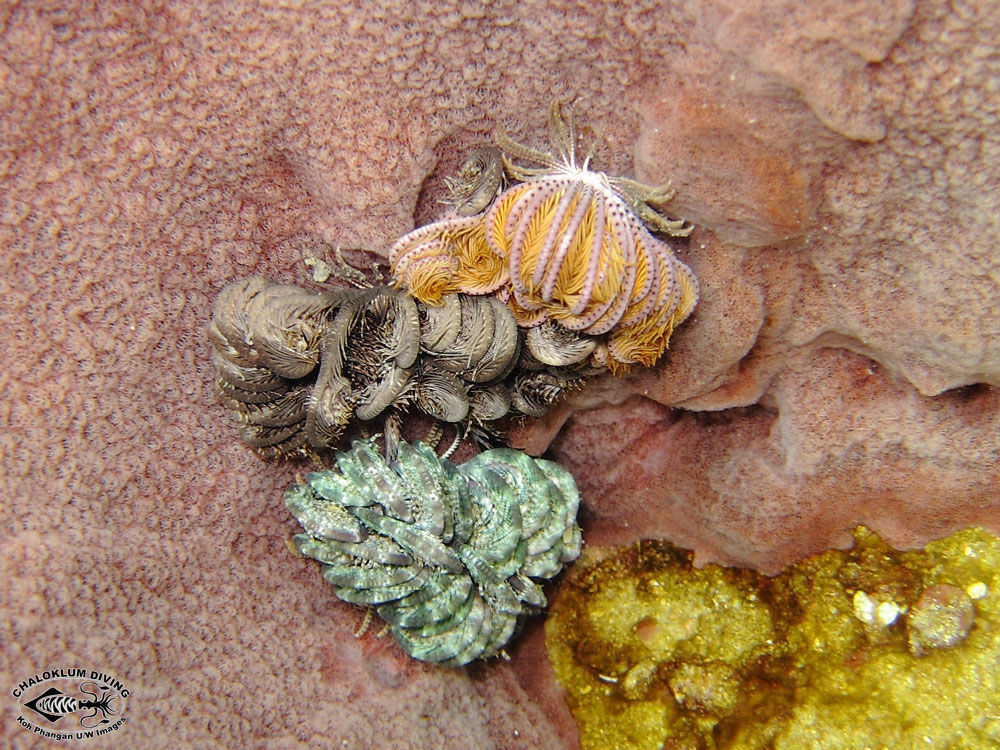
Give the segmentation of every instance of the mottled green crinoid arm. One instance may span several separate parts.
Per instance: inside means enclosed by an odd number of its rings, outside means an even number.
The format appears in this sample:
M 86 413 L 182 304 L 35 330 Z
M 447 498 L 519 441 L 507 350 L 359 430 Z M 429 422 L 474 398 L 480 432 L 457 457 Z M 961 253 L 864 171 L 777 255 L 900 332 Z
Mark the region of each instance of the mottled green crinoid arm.
M 453 659 L 474 643 L 489 615 L 488 607 L 478 595 L 474 594 L 445 620 L 422 628 L 393 628 L 393 634 L 399 644 L 413 657 L 421 660 L 437 662 L 446 662 Z
M 414 564 L 414 560 L 400 545 L 388 538 L 372 535 L 359 544 L 326 539 L 319 539 L 307 534 L 293 536 L 293 541 L 301 554 L 327 564 L 346 562 L 358 565 L 389 566 L 402 566 Z
M 389 625 L 398 643 L 415 658 L 456 666 L 498 653 L 513 634 L 519 618 L 546 605 L 544 593 L 532 577 L 550 577 L 579 553 L 578 494 L 569 474 L 557 466 L 508 449 L 489 450 L 459 467 L 439 458 L 426 445 L 399 443 L 396 460 L 387 463 L 371 440 L 360 440 L 335 457 L 337 468 L 313 473 L 286 493 L 286 504 L 307 532 L 293 538 L 299 552 L 322 563 L 324 578 L 332 584 L 338 597 L 353 604 L 372 605 Z
M 450 541 L 453 529 L 453 518 L 460 506 L 462 490 L 454 471 L 448 472 L 449 463 L 439 459 L 429 447 L 420 442 L 412 444 L 401 442 L 398 447 L 396 464 L 394 468 L 412 493 L 423 495 L 424 501 L 414 505 L 414 526 L 442 538 L 445 542 Z
M 448 619 L 472 595 L 473 585 L 469 575 L 456 575 L 446 571 L 440 571 L 435 574 L 418 590 L 390 604 L 378 608 L 378 613 L 388 624 L 403 628 L 417 628 Z
M 308 485 L 295 485 L 287 491 L 284 498 L 286 505 L 307 532 L 313 536 L 325 539 L 349 542 L 362 542 L 368 535 L 362 524 L 341 504 L 319 495 Z
M 579 506 L 579 494 L 574 481 L 568 471 L 554 462 L 538 459 L 537 466 L 559 490 L 559 495 L 551 492 L 549 496 L 552 502 L 551 512 L 557 516 L 564 512 L 566 521 L 561 539 L 556 541 L 546 550 L 546 544 L 529 546 L 529 558 L 526 562 L 524 572 L 535 577 L 549 578 L 561 571 L 562 563 L 574 560 L 581 554 L 582 536 L 580 528 L 575 522 Z M 544 526 L 540 533 L 545 533 Z
M 461 471 L 477 474 L 488 465 L 496 471 L 505 471 L 510 483 L 518 487 L 522 523 L 523 557 L 520 562 L 520 570 L 527 575 L 546 578 L 557 575 L 564 561 L 575 559 L 580 554 L 580 532 L 575 520 L 579 503 L 579 494 L 571 475 L 557 464 L 541 459 L 533 459 L 522 453 L 511 449 L 493 449 L 477 456 L 461 467 Z
M 352 450 L 348 453 L 338 453 L 336 459 L 341 471 L 364 493 L 388 513 L 408 523 L 412 523 L 413 517 L 411 506 L 415 499 L 409 496 L 412 490 L 398 473 L 392 470 L 378 451 L 373 440 L 357 440 L 352 443 Z
M 335 585 L 335 592 L 342 600 L 361 605 L 379 605 L 390 601 L 394 601 L 419 589 L 425 584 L 429 576 L 426 570 L 422 570 L 411 579 L 394 583 L 385 579 L 375 579 L 372 585 L 365 588 L 360 586 L 357 580 L 347 581 L 345 585 L 338 585 L 338 580 L 342 580 L 327 566 L 323 571 L 323 577 Z
M 487 464 L 480 464 L 472 471 L 466 471 L 467 465 L 462 467 L 462 473 L 470 483 L 471 495 L 478 521 L 467 543 L 476 549 L 480 556 L 494 564 L 502 564 L 513 556 L 521 540 L 521 515 L 517 488 L 502 467 L 495 468 Z

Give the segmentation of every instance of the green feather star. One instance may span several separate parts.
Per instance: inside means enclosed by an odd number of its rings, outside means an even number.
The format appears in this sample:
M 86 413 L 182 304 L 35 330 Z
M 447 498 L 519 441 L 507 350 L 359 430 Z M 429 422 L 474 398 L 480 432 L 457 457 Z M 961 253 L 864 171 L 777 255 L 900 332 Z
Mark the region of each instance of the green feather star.
M 543 609 L 547 600 L 537 580 L 551 578 L 580 554 L 581 534 L 576 519 L 580 496 L 571 475 L 559 465 L 509 449 L 491 449 L 456 467 L 421 443 L 399 443 L 397 460 L 386 462 L 372 440 L 357 440 L 350 451 L 336 454 L 337 468 L 314 473 L 285 493 L 285 503 L 306 532 L 293 537 L 299 552 L 322 563 L 324 578 L 333 585 L 338 597 L 351 603 L 375 606 L 402 648 L 415 658 L 456 667 L 498 653 L 510 639 L 521 617 Z

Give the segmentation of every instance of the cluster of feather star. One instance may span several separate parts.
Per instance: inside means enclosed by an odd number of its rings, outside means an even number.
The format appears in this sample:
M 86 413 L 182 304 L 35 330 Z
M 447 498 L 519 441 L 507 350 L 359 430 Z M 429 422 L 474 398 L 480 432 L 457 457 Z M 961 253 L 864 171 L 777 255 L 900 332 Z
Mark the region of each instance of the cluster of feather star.
M 547 602 L 535 578 L 551 578 L 580 553 L 581 538 L 576 519 L 579 495 L 569 472 L 557 465 L 507 448 L 485 451 L 457 468 L 421 443 L 399 443 L 397 459 L 387 463 L 370 440 L 355 441 L 352 451 L 337 454 L 338 469 L 313 473 L 285 494 L 286 504 L 306 532 L 293 538 L 299 552 L 322 563 L 324 577 L 344 601 L 375 607 L 403 649 L 416 659 L 457 666 L 498 653 L 512 636 L 521 616 L 540 610 Z
M 593 370 L 584 363 L 593 346 L 548 325 L 526 332 L 518 328 L 509 309 L 496 298 L 446 294 L 437 306 L 424 305 L 402 291 L 383 286 L 338 289 L 319 294 L 253 276 L 228 285 L 218 296 L 210 329 L 219 398 L 235 418 L 244 443 L 266 454 L 284 455 L 336 447 L 347 429 L 376 419 L 379 430 L 412 407 L 438 421 L 460 425 L 482 439 L 489 437 L 488 425 L 510 413 L 541 417 L 564 390 Z
M 403 236 L 390 251 L 394 287 L 337 288 L 320 294 L 254 277 L 232 283 L 219 294 L 210 330 L 220 400 L 235 418 L 244 443 L 266 454 L 285 455 L 336 448 L 350 428 L 368 429 L 373 420 L 386 435 L 386 459 L 371 440 L 355 441 L 351 450 L 334 454 L 337 468 L 313 473 L 285 494 L 286 504 L 305 530 L 293 540 L 301 553 L 319 561 L 341 600 L 375 607 L 403 649 L 415 658 L 454 666 L 501 652 L 522 617 L 545 606 L 545 597 L 536 579 L 550 578 L 580 553 L 579 495 L 571 476 L 559 466 L 509 449 L 491 449 L 456 467 L 424 444 L 398 440 L 401 418 L 414 409 L 438 422 L 457 424 L 455 443 L 469 431 L 484 442 L 493 436 L 489 424 L 509 414 L 541 417 L 562 393 L 596 372 L 623 373 L 633 364 L 651 365 L 664 353 L 673 330 L 688 316 L 699 298 L 694 274 L 649 230 L 684 237 L 691 229 L 651 208 L 668 200 L 670 192 L 586 169 L 575 162 L 576 136 L 556 105 L 551 117 L 556 156 L 500 137 L 499 147 L 477 150 L 449 183 L 454 215 Z M 531 169 L 513 164 L 511 157 L 542 165 Z
M 635 363 L 651 366 L 665 351 L 674 328 L 686 318 L 697 303 L 699 288 L 692 271 L 645 227 L 673 236 L 686 236 L 691 228 L 665 217 L 650 206 L 670 199 L 671 192 L 586 169 L 589 158 L 577 167 L 574 153 L 576 136 L 555 105 L 550 119 L 557 155 L 524 146 L 502 136 L 499 149 L 480 149 L 463 165 L 457 177 L 449 181 L 455 215 L 417 229 L 400 239 L 389 252 L 394 279 L 424 303 L 437 303 L 446 293 L 495 294 L 510 307 L 519 326 L 530 328 L 547 321 L 595 341 L 590 361 L 619 375 Z M 543 165 L 537 169 L 514 164 L 507 155 Z M 504 181 L 515 182 L 503 191 Z

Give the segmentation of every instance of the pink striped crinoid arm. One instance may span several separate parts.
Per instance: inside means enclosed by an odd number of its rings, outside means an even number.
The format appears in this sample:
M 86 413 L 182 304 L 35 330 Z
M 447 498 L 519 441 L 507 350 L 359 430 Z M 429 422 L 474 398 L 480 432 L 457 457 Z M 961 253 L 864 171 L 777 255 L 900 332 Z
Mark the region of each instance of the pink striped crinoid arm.
M 389 255 L 392 275 L 396 284 L 409 290 L 414 297 L 425 303 L 437 304 L 444 294 L 459 292 L 482 294 L 494 292 L 506 283 L 507 277 L 504 261 L 493 253 L 486 242 L 485 227 L 482 216 L 476 216 L 445 219 L 417 229 L 404 236 L 393 245 Z
M 600 333 L 610 330 L 619 320 L 632 299 L 637 269 L 635 227 L 629 220 L 631 213 L 618 196 L 586 182 L 560 177 L 551 177 L 517 185 L 505 192 L 487 214 L 486 239 L 498 256 L 506 257 L 513 296 L 522 311 L 544 309 L 546 316 L 574 330 L 584 330 L 600 321 Z M 652 283 L 648 273 L 643 275 L 643 285 Z
M 405 235 L 394 244 L 389 253 L 390 271 L 395 284 L 406 289 L 416 298 L 424 303 L 437 304 L 445 294 L 459 291 L 453 276 L 458 266 L 448 247 L 445 226 L 448 222 L 438 222 L 417 229 Z
M 567 295 L 562 299 L 573 302 L 562 309 L 552 311 L 552 318 L 568 328 L 585 332 L 590 335 L 599 335 L 607 332 L 617 325 L 628 305 L 636 280 L 637 268 L 635 239 L 621 219 L 628 211 L 615 196 L 605 196 L 599 191 L 595 198 L 593 211 L 584 223 L 586 230 L 567 264 L 569 272 L 577 275 L 568 277 L 567 290 L 576 293 L 574 298 Z
M 614 374 L 621 374 L 629 369 L 629 365 L 636 363 L 651 367 L 665 352 L 674 329 L 689 316 L 698 301 L 699 293 L 698 283 L 692 271 L 684 264 L 676 259 L 665 245 L 657 256 L 660 262 L 661 282 L 656 304 L 650 314 L 637 322 L 617 328 L 610 336 L 607 344 L 608 360 L 606 364 Z
M 447 240 L 450 250 L 457 262 L 455 281 L 460 291 L 467 294 L 480 295 L 493 293 L 505 285 L 509 280 L 507 265 L 489 246 L 486 236 L 486 225 L 483 216 L 474 216 L 475 221 L 465 226 L 456 228 L 448 233 Z

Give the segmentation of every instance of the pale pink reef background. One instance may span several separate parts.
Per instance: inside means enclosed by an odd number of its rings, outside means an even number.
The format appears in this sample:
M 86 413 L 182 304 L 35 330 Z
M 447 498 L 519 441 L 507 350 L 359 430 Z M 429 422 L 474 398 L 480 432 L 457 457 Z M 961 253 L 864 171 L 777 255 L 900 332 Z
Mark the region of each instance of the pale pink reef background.
M 435 214 L 443 176 L 499 126 L 539 143 L 551 99 L 575 100 L 575 113 L 600 136 L 599 167 L 678 188 L 672 212 L 698 226 L 678 255 L 700 276 L 704 297 L 659 369 L 592 384 L 546 421 L 515 436 L 535 453 L 549 447 L 580 481 L 586 539 L 594 545 L 658 536 L 698 550 L 698 560 L 750 565 L 769 572 L 812 551 L 848 543 L 851 526 L 863 521 L 897 545 L 913 545 L 971 523 L 1000 530 L 1000 259 L 1000 87 L 1000 8 L 997 3 L 876 1 L 507 2 L 270 3 L 249 11 L 241 4 L 104 2 L 69 12 L 61 4 L 7 3 L 0 11 L 0 315 L 4 330 L 0 376 L 3 523 L 0 687 L 49 667 L 95 667 L 117 675 L 131 691 L 128 724 L 109 741 L 119 747 L 434 747 L 519 748 L 575 746 L 575 731 L 548 669 L 537 621 L 505 662 L 455 672 L 410 662 L 391 642 L 352 637 L 362 612 L 335 600 L 313 564 L 290 555 L 285 542 L 296 528 L 280 499 L 298 467 L 260 461 L 239 445 L 214 400 L 205 324 L 220 286 L 254 272 L 303 282 L 302 254 L 360 245 L 384 252 L 396 237 Z M 29 744 L 7 691 L 1 740 Z

